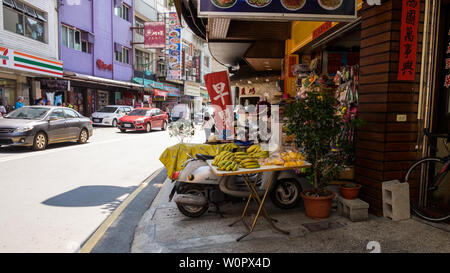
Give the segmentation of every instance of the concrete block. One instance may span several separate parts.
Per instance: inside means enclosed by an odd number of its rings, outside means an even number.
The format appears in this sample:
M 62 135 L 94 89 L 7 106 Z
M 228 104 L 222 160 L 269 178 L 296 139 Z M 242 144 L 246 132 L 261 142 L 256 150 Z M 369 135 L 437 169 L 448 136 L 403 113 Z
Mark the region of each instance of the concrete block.
M 340 196 L 338 199 L 338 214 L 345 217 L 349 218 L 352 222 L 363 221 L 368 220 L 368 212 L 369 204 L 365 202 L 360 199 L 356 199 L 350 200 L 344 198 Z
M 398 221 L 410 219 L 410 204 L 409 183 L 402 183 L 396 179 L 391 181 L 387 181 L 382 183 L 382 191 L 383 213 L 384 217 L 392 219 L 394 221 Z

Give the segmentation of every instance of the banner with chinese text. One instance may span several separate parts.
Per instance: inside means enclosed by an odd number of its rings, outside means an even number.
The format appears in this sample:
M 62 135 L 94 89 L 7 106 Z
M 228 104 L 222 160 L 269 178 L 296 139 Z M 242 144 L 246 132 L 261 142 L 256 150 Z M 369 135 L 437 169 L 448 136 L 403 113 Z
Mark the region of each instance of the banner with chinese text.
M 416 65 L 416 59 L 418 36 L 418 32 L 420 12 L 420 0 L 402 0 L 402 16 L 401 23 L 400 44 L 399 67 L 398 76 L 398 80 L 403 81 L 415 81 Z

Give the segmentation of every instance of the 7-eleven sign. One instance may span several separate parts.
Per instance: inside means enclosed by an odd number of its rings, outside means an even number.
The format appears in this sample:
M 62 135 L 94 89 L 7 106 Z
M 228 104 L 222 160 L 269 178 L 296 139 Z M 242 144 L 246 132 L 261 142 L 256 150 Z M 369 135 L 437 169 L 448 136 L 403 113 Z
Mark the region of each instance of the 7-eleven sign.
M 6 48 L 0 47 L 0 67 L 10 67 L 12 66 L 11 55 L 12 57 L 12 52 Z

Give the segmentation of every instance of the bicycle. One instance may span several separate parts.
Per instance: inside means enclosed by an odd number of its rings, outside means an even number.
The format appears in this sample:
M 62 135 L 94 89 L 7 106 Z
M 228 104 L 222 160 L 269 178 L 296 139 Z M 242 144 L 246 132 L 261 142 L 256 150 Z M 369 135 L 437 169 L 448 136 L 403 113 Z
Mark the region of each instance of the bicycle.
M 425 198 L 423 206 L 417 206 L 411 201 L 411 210 L 420 217 L 426 220 L 436 222 L 446 221 L 446 220 L 450 219 L 450 209 L 437 206 L 435 192 L 446 183 L 450 183 L 450 152 L 445 144 L 448 154 L 446 157 L 438 157 L 432 156 L 420 159 L 412 164 L 407 171 L 404 181 L 406 183 L 414 181 L 416 178 L 421 179 L 421 177 L 428 177 L 425 189 Z M 450 141 L 450 134 L 432 134 L 425 128 L 424 135 L 429 139 L 428 143 L 432 150 L 437 151 L 437 148 L 431 144 L 431 138 L 438 138 L 447 139 L 447 145 Z

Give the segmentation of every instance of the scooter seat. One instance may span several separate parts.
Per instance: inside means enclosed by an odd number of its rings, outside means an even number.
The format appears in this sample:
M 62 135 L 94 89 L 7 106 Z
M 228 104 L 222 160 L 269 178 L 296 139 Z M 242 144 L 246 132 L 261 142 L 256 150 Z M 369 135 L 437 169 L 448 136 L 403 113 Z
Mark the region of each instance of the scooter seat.
M 202 160 L 207 161 L 205 160 L 210 160 L 215 158 L 215 156 L 206 155 L 202 154 L 196 154 L 196 158 Z

